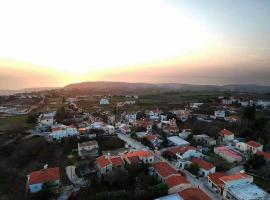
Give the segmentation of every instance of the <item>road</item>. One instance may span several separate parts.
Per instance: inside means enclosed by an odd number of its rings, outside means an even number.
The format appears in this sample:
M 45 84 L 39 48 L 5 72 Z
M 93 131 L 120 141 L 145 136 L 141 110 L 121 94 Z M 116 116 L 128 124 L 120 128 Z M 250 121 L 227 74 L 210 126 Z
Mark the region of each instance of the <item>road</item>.
M 170 162 L 162 157 L 160 151 L 155 150 L 155 151 L 150 150 L 150 149 L 137 141 L 129 137 L 129 135 L 126 135 L 118 132 L 117 134 L 120 139 L 125 141 L 128 144 L 137 150 L 146 149 L 152 152 L 155 156 L 155 160 L 165 161 L 166 162 L 171 166 L 178 171 L 179 169 Z M 198 187 L 211 197 L 214 200 L 219 200 L 221 199 L 220 195 L 217 194 L 212 191 L 205 186 L 207 183 L 207 178 L 202 178 L 198 179 L 187 171 L 185 170 L 181 170 L 185 173 L 186 177 L 191 183 L 193 187 Z M 238 168 L 237 170 L 239 170 Z

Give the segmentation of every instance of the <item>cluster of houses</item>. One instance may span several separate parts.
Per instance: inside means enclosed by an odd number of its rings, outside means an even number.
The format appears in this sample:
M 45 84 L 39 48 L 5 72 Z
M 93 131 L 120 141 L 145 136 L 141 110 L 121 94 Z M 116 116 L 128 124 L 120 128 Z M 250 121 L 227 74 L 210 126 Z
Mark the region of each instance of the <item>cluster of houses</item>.
M 238 141 L 233 132 L 226 129 L 220 130 L 216 139 L 205 134 L 193 135 L 191 129 L 184 129 L 180 130 L 175 120 L 186 122 L 189 118 L 193 117 L 192 112 L 199 110 L 203 103 L 190 103 L 188 107 L 182 110 L 171 110 L 171 112 L 176 118 L 169 118 L 161 109 L 146 111 L 142 117 L 138 118 L 138 112 L 130 112 L 124 111 L 117 123 L 115 115 L 110 112 L 104 112 L 107 122 L 100 118 L 85 114 L 85 119 L 75 125 L 67 126 L 63 124 L 58 124 L 55 120 L 55 112 L 41 114 L 38 118 L 38 128 L 41 130 L 48 130 L 48 137 L 57 141 L 67 137 L 74 137 L 86 135 L 90 138 L 94 138 L 90 130 L 100 130 L 106 135 L 115 135 L 117 132 L 131 137 L 132 128 L 137 127 L 143 128 L 143 131 L 136 132 L 136 138 L 144 138 L 154 147 L 159 147 L 162 142 L 161 137 L 153 132 L 154 125 L 163 132 L 168 142 L 168 147 L 159 151 L 164 157 L 165 153 L 174 159 L 170 162 L 162 158 L 157 159 L 155 151 L 145 150 L 132 150 L 114 155 L 108 153 L 98 157 L 99 153 L 99 146 L 97 141 L 93 140 L 78 143 L 78 156 L 84 159 L 95 158 L 95 168 L 99 177 L 105 176 L 111 173 L 116 169 L 124 169 L 125 165 L 146 163 L 150 165 L 149 174 L 155 176 L 161 181 L 168 185 L 168 196 L 158 198 L 157 200 L 175 199 L 184 200 L 208 200 L 213 199 L 201 189 L 196 187 L 180 172 L 185 171 L 192 165 L 198 166 L 198 176 L 203 177 L 208 180 L 207 183 L 211 191 L 225 199 L 244 200 L 266 199 L 267 193 L 253 183 L 253 177 L 243 172 L 230 175 L 216 171 L 216 166 L 207 160 L 204 154 L 201 146 L 205 146 L 213 148 L 213 152 L 218 156 L 230 163 L 240 163 L 251 155 L 262 155 L 270 165 L 270 153 L 264 152 L 262 145 L 255 141 Z M 49 168 L 44 165 L 44 169 L 30 173 L 27 179 L 27 188 L 30 193 L 35 193 L 41 190 L 43 184 L 50 183 L 58 191 L 60 182 L 60 175 L 59 168 Z M 195 115 L 198 120 L 209 122 L 212 120 L 225 120 L 232 123 L 239 122 L 239 117 L 233 115 L 227 116 L 227 110 L 217 109 L 212 116 L 197 114 Z M 220 97 L 221 103 L 225 108 L 238 102 L 241 106 L 245 106 L 255 103 L 250 101 Z M 117 107 L 135 104 L 137 101 L 132 101 L 118 102 Z M 109 99 L 105 98 L 100 98 L 100 105 L 106 105 L 110 104 Z M 190 141 L 186 141 L 190 134 L 198 146 L 192 146 Z M 265 101 L 257 101 L 257 105 L 265 107 L 269 106 Z M 76 99 L 70 98 L 66 99 L 67 104 L 75 104 Z

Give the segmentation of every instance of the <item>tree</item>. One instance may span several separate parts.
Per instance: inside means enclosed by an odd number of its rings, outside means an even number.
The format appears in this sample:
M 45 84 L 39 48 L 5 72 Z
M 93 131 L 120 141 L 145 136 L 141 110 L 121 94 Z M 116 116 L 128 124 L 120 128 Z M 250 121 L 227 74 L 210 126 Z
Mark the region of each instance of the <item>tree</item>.
M 33 124 L 37 123 L 38 114 L 31 114 L 33 115 L 29 115 L 27 119 L 27 123 Z
M 193 163 L 188 166 L 190 167 L 187 167 L 187 170 L 191 173 L 197 176 L 199 172 L 200 169 L 198 165 L 199 164 Z
M 252 122 L 255 118 L 256 110 L 255 106 L 249 106 L 245 108 L 242 115 L 242 119 L 246 119 L 248 123 L 248 127 L 249 127 L 251 120 Z
M 251 166 L 251 168 L 257 170 L 263 166 L 264 166 L 266 162 L 263 156 L 261 155 L 255 155 L 257 154 L 253 155 L 247 162 L 246 167 L 248 170 Z

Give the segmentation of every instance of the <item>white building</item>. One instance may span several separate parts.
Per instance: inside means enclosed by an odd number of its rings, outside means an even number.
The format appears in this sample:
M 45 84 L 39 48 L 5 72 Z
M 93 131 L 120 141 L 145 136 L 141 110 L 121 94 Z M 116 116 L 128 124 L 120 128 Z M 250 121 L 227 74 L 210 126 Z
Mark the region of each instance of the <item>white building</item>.
M 124 117 L 125 121 L 130 122 L 128 123 L 132 123 L 136 122 L 137 114 L 135 113 L 128 113 L 123 115 L 125 116 Z
M 100 99 L 100 105 L 109 105 L 109 100 L 105 98 L 101 98 L 103 99 Z
M 115 127 L 111 125 L 106 125 L 103 127 L 103 131 L 104 130 L 106 134 L 115 134 Z
M 262 106 L 264 108 L 270 107 L 270 101 L 268 101 L 258 100 L 257 105 Z
M 214 112 L 214 115 L 215 119 L 224 119 L 226 115 L 226 112 L 223 110 L 218 110 Z
M 70 126 L 66 126 L 62 124 L 57 124 L 59 125 L 55 125 L 51 127 L 52 131 L 49 135 L 53 140 L 61 140 L 62 138 L 75 136 L 79 135 L 79 133 L 77 129 L 77 128 Z
M 179 137 L 181 137 L 183 139 L 187 139 L 189 135 L 193 134 L 191 133 L 191 129 L 181 129 L 183 130 L 179 133 Z
M 44 113 L 39 116 L 38 120 L 39 126 L 45 126 L 49 127 L 53 125 L 54 124 L 54 120 L 55 112 L 50 112 L 52 113 Z
M 178 136 L 170 136 L 172 137 L 167 137 L 167 139 L 169 142 L 170 143 L 173 145 L 178 146 L 188 146 L 191 144 L 185 140 L 184 140 Z
M 78 155 L 83 158 L 91 156 L 96 157 L 94 156 L 98 156 L 98 149 L 99 147 L 97 141 L 85 141 L 87 142 L 78 143 Z
M 215 146 L 216 144 L 216 140 L 212 138 L 207 135 L 203 134 L 199 134 L 201 135 L 193 135 L 193 139 L 198 143 L 201 143 L 206 145 L 207 146 Z

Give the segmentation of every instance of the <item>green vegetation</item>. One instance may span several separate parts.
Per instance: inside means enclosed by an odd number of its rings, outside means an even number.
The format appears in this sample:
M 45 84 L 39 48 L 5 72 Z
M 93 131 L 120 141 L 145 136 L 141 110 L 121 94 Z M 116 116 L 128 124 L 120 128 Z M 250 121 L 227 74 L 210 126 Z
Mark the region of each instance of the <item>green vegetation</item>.
M 114 150 L 116 149 L 123 148 L 125 144 L 124 142 L 117 137 L 97 137 L 97 139 L 99 146 L 99 150 L 102 151 Z
M 28 115 L 19 115 L 17 116 L 12 116 L 4 118 L 0 120 L 0 134 L 6 133 L 11 134 L 17 133 L 21 133 L 26 130 L 30 128 L 33 128 L 35 124 L 29 123 L 27 123 L 28 117 Z
M 191 163 L 186 169 L 187 170 L 194 175 L 197 176 L 199 175 L 199 170 L 200 170 L 199 166 L 195 163 Z
M 254 178 L 254 183 L 265 190 L 265 191 L 269 192 L 270 190 L 270 179 L 266 179 L 261 177 L 252 175 Z
M 216 167 L 216 171 L 220 172 L 229 170 L 230 169 L 236 165 L 234 163 L 230 163 L 224 160 L 224 159 L 213 153 L 208 153 L 207 158 L 208 161 L 215 164 Z

